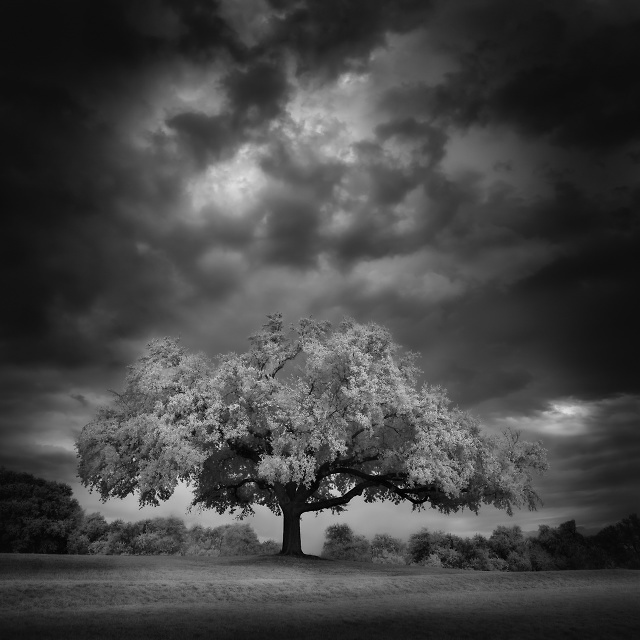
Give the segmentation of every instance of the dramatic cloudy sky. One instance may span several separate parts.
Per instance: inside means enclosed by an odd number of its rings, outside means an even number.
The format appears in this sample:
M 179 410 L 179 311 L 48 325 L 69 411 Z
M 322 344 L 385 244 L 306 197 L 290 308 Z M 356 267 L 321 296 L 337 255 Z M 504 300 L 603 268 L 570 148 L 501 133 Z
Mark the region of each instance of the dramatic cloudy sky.
M 455 403 L 480 416 L 490 430 L 512 425 L 548 447 L 551 470 L 538 484 L 544 507 L 509 517 L 488 507 L 479 515 L 412 514 L 410 508 L 356 503 L 340 519 L 367 536 L 382 531 L 405 536 L 425 525 L 468 535 L 512 522 L 528 530 L 574 518 L 581 526 L 598 528 L 637 511 L 640 476 L 640 390 L 637 298 L 640 188 L 640 7 L 636 0 L 459 0 L 104 0 L 4 1 L 0 21 L 1 265 L 0 464 L 71 484 L 83 507 L 114 519 L 185 513 L 189 492 L 182 488 L 166 506 L 138 511 L 135 499 L 102 503 L 77 484 L 74 441 L 83 425 L 122 383 L 126 369 L 153 336 L 180 335 L 185 345 L 212 354 L 241 349 L 266 314 L 280 309 L 290 321 L 306 315 L 337 321 L 345 315 L 386 325 L 400 344 L 421 352 L 425 379 L 447 386 Z M 335 519 L 323 515 L 302 520 L 307 551 L 319 552 L 323 529 Z M 280 536 L 278 519 L 261 511 L 251 522 L 262 538 Z M 185 520 L 217 525 L 232 519 L 193 512 Z

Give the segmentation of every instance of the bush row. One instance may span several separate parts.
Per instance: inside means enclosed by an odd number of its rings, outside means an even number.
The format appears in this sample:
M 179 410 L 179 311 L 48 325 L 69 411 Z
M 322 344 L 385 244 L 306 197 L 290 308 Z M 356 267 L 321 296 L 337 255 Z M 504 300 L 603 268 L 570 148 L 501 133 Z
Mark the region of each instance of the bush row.
M 281 549 L 275 541 L 269 540 L 261 543 L 252 527 L 247 524 L 224 525 L 213 528 L 197 525 L 188 529 L 180 518 L 175 517 L 147 519 L 132 523 L 117 520 L 108 524 L 101 514 L 92 514 L 87 516 L 69 538 L 67 552 L 75 554 L 126 555 L 177 555 L 238 556 L 276 553 Z
M 11 471 L 0 466 L 0 553 L 54 553 L 128 555 L 166 555 L 179 554 L 219 556 L 277 553 L 281 547 L 272 540 L 261 543 L 253 529 L 247 524 L 225 525 L 213 528 L 195 526 L 188 530 L 183 521 L 176 517 L 148 519 L 133 523 L 117 520 L 109 524 L 100 513 L 85 514 L 67 484 L 43 480 L 30 474 Z
M 119 519 L 109 524 L 100 513 L 85 514 L 68 485 L 44 480 L 25 473 L 14 472 L 0 467 L 0 552 L 152 555 L 167 554 L 223 556 L 278 553 L 280 546 L 273 540 L 261 543 L 249 524 L 235 524 L 209 528 L 198 525 L 188 529 L 179 517 L 149 519 L 129 524 Z M 635 513 L 615 524 L 607 527 L 594 536 L 582 536 L 571 519 L 556 528 L 541 526 L 535 537 L 526 537 L 518 526 L 496 528 L 489 538 L 478 535 L 468 538 L 425 529 L 411 535 L 407 543 L 386 534 L 378 534 L 371 540 L 356 534 L 344 523 L 327 528 L 322 555 L 328 558 L 382 563 L 411 564 L 462 569 L 528 571 L 567 569 L 640 568 L 640 521 Z
M 355 534 L 347 524 L 332 525 L 327 530 L 322 556 L 326 558 L 392 564 L 411 564 L 436 567 L 490 571 L 532 571 L 573 569 L 640 568 L 640 521 L 635 513 L 617 523 L 607 527 L 594 536 L 584 536 L 578 532 L 574 519 L 556 527 L 540 526 L 536 537 L 526 537 L 519 526 L 498 526 L 488 538 L 478 534 L 470 538 L 424 529 L 410 536 L 408 544 L 387 534 L 377 534 L 370 542 L 366 537 Z

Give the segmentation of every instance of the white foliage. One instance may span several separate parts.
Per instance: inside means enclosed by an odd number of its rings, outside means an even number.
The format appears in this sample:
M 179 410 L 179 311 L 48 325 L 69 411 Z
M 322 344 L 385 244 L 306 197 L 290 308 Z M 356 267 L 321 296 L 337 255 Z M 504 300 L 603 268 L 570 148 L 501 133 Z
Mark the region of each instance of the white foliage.
M 284 487 L 296 485 L 296 498 L 311 508 L 335 505 L 330 500 L 360 486 L 366 500 L 409 497 L 451 511 L 466 505 L 475 510 L 483 500 L 510 510 L 512 504 L 532 503 L 531 472 L 545 470 L 545 453 L 539 444 L 520 443 L 512 434 L 496 440 L 482 436 L 476 420 L 451 406 L 442 388 L 416 385 L 419 374 L 413 354 L 402 354 L 387 330 L 374 324 L 362 325 L 348 319 L 332 332 L 328 324 L 306 319 L 288 331 L 277 313 L 251 340 L 251 348 L 246 354 L 227 354 L 214 364 L 203 356 L 189 354 L 172 339 L 152 341 L 146 355 L 130 368 L 126 389 L 115 409 L 105 409 L 82 433 L 78 442 L 81 475 L 86 484 L 98 488 L 103 495 L 125 495 L 137 488 L 143 501 L 154 503 L 170 494 L 179 478 L 196 483 L 196 502 L 223 510 L 238 507 L 247 512 L 255 502 L 276 509 Z

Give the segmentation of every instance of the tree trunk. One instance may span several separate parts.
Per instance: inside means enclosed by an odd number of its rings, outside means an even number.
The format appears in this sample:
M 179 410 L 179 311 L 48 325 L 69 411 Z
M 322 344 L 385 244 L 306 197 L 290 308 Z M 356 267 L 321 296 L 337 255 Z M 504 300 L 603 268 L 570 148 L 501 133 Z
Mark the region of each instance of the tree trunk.
M 281 511 L 283 515 L 283 541 L 280 555 L 297 556 L 301 556 L 306 555 L 302 552 L 301 545 L 300 521 L 302 513 L 299 509 L 297 509 L 295 504 L 289 503 L 281 506 Z

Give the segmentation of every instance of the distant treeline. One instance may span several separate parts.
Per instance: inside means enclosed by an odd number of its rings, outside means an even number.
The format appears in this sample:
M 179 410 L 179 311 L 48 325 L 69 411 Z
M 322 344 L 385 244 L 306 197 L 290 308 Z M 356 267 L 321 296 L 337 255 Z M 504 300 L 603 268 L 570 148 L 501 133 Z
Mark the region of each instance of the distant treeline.
M 72 495 L 72 489 L 66 484 L 47 481 L 27 473 L 18 473 L 0 467 L 0 553 L 51 553 L 129 555 L 198 555 L 221 556 L 272 554 L 280 551 L 280 545 L 270 540 L 261 543 L 249 524 L 235 524 L 209 528 L 198 525 L 188 529 L 180 518 L 174 517 L 148 519 L 133 523 L 117 520 L 110 523 L 99 513 L 86 514 Z
M 189 555 L 224 556 L 240 556 L 278 553 L 280 547 L 275 541 L 269 540 L 261 543 L 252 527 L 247 524 L 232 524 L 210 528 L 197 525 L 188 529 L 180 518 L 176 517 L 146 519 L 132 523 L 119 520 L 109 523 L 97 512 L 86 517 L 76 531 L 69 537 L 67 553 L 78 554 L 123 555 Z
M 440 531 L 431 531 L 425 528 L 409 537 L 408 543 L 387 534 L 377 534 L 370 542 L 366 537 L 355 534 L 347 524 L 332 525 L 327 530 L 322 556 L 326 558 L 392 564 L 412 564 L 435 567 L 492 571 L 530 571 L 621 568 L 640 569 L 640 520 L 635 513 L 617 523 L 605 528 L 593 536 L 584 536 L 578 533 L 574 519 L 555 528 L 541 525 L 536 537 L 526 537 L 519 526 L 498 526 L 488 538 L 478 534 L 471 537 L 462 537 Z
M 85 514 L 68 485 L 44 480 L 30 474 L 14 472 L 0 467 L 0 553 L 53 553 L 127 555 L 193 555 L 226 556 L 276 554 L 281 546 L 273 540 L 261 542 L 249 524 L 226 525 L 210 528 L 197 525 L 188 529 L 179 517 L 148 519 L 132 523 L 117 520 L 110 523 L 99 513 Z M 571 520 L 556 527 L 540 526 L 536 537 L 526 537 L 518 526 L 496 528 L 489 538 L 477 534 L 470 538 L 424 529 L 410 536 L 408 543 L 387 534 L 376 534 L 372 540 L 357 534 L 346 524 L 332 525 L 327 530 L 322 555 L 326 558 L 392 564 L 407 564 L 460 569 L 526 571 L 573 569 L 640 568 L 640 520 L 635 513 L 617 523 L 605 528 L 593 536 L 583 536 L 577 531 L 575 521 Z

